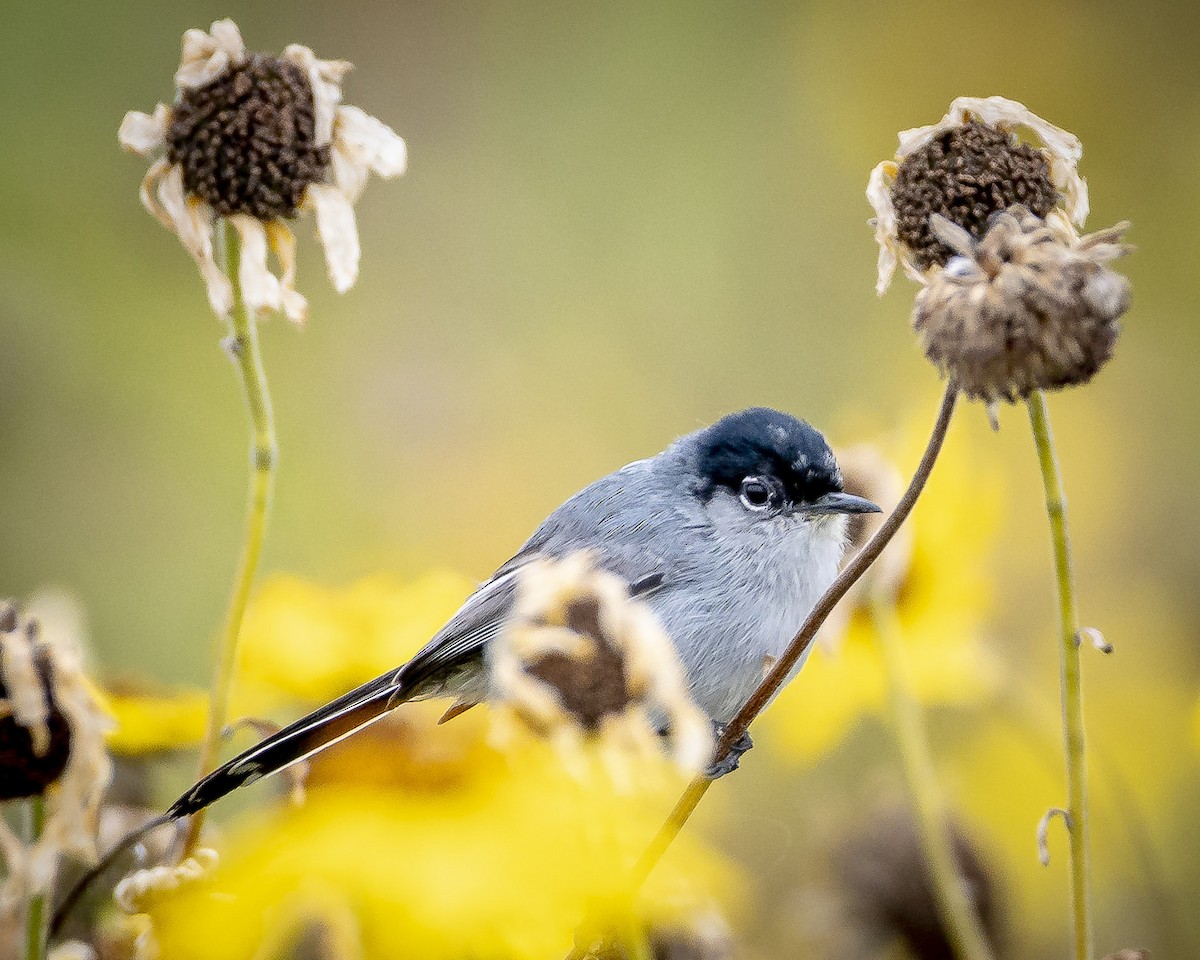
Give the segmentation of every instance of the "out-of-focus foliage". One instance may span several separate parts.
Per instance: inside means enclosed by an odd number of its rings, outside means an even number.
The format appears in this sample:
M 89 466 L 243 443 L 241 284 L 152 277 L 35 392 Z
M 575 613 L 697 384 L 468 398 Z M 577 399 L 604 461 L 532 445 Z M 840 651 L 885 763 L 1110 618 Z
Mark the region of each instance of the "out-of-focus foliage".
M 548 510 L 588 481 L 725 412 L 752 403 L 774 404 L 814 421 L 838 444 L 895 430 L 934 404 L 938 389 L 908 330 L 909 289 L 873 297 L 875 257 L 862 190 L 870 165 L 893 150 L 895 130 L 938 116 L 956 94 L 1007 94 L 1081 135 L 1096 224 L 1132 219 L 1134 304 L 1114 360 L 1090 387 L 1050 399 L 1070 496 L 1082 617 L 1116 645 L 1110 658 L 1085 650 L 1086 707 L 1092 750 L 1097 935 L 1102 951 L 1143 943 L 1162 956 L 1183 956 L 1198 939 L 1200 750 L 1196 750 L 1200 541 L 1197 346 L 1195 245 L 1200 11 L 1193 3 L 1032 2 L 965 8 L 945 0 L 915 4 L 618 2 L 602 5 L 247 4 L 205 10 L 185 1 L 68 3 L 7 8 L 0 88 L 8 128 L 0 149 L 0 483 L 0 594 L 21 597 L 50 582 L 67 586 L 89 611 L 97 675 L 186 688 L 201 683 L 232 577 L 243 505 L 245 438 L 241 401 L 192 264 L 135 200 L 142 165 L 116 150 L 115 127 L 126 109 L 169 96 L 180 31 L 230 14 L 253 46 L 276 50 L 294 40 L 355 61 L 347 96 L 404 133 L 412 155 L 409 175 L 359 208 L 364 255 L 360 284 L 343 299 L 324 288 L 316 245 L 301 251 L 301 285 L 312 301 L 305 330 L 271 320 L 262 331 L 283 446 L 265 569 L 305 581 L 265 581 L 254 621 L 277 624 L 247 643 L 243 710 L 285 719 L 413 650 L 463 593 L 511 554 Z M 1061 837 L 1052 831 L 1050 868 L 1036 864 L 1033 825 L 1064 793 L 1057 736 L 1055 614 L 1040 486 L 1021 409 L 1003 410 L 997 436 L 969 406 L 950 432 L 945 468 L 916 514 L 917 573 L 936 561 L 938 612 L 904 627 L 915 658 L 944 679 L 982 650 L 997 670 L 980 699 L 975 676 L 927 694 L 936 755 L 949 798 L 989 858 L 1014 927 L 1013 960 L 1062 955 L 1067 881 Z M 893 740 L 878 721 L 867 644 L 847 640 L 842 668 L 815 659 L 756 732 L 760 742 L 696 824 L 752 879 L 737 936 L 768 956 L 806 944 L 805 891 L 829 879 L 828 849 L 886 796 L 902 796 Z M 375 615 L 385 633 L 341 626 L 380 575 L 401 592 L 436 569 L 464 577 Z M 144 739 L 187 740 L 200 704 L 142 702 Z M 264 815 L 292 831 L 332 813 L 315 788 L 312 812 Z M 369 764 L 345 746 L 328 759 L 376 770 L 399 753 L 374 741 Z M 916 459 L 907 441 L 895 447 L 903 470 Z

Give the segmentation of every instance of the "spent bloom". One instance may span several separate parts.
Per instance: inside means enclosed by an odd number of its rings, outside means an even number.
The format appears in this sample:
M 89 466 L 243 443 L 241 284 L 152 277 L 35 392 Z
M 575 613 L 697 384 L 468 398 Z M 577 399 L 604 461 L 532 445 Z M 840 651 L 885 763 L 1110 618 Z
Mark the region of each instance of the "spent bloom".
M 924 283 L 928 270 L 945 264 L 953 253 L 932 233 L 928 218 L 938 212 L 978 238 L 982 236 L 991 215 L 1019 203 L 1042 218 L 1058 207 L 1074 225 L 1082 227 L 1088 213 L 1087 184 L 1076 171 L 1083 150 L 1077 137 L 1043 120 L 1018 102 L 995 96 L 986 98 L 960 97 L 953 101 L 947 114 L 937 123 L 900 132 L 895 157 L 874 167 L 866 193 L 875 211 L 875 234 L 879 249 L 877 292 L 885 292 L 898 261 L 912 279 Z M 1017 140 L 1016 130 L 1026 130 L 1041 139 L 1041 148 Z
M 42 796 L 46 799 L 46 823 L 38 839 L 26 846 L 0 819 L 0 842 L 9 870 L 0 891 L 0 912 L 25 893 L 49 890 L 53 882 L 59 857 L 66 853 L 85 859 L 94 858 L 99 805 L 110 776 L 111 764 L 103 742 L 108 723 L 83 675 L 80 652 L 74 638 L 54 621 L 65 605 L 46 598 L 40 602 L 52 618 L 45 630 L 38 619 L 22 616 L 12 604 L 0 604 L 0 800 Z
M 1120 239 L 1129 224 L 1123 224 L 1080 238 L 1018 205 L 992 215 L 990 228 L 981 240 L 939 214 L 932 215 L 932 231 L 957 255 L 918 292 L 912 321 L 927 357 L 944 374 L 954 374 L 964 394 L 990 402 L 1023 399 L 1036 389 L 1051 389 L 1087 382 L 1111 358 L 1120 330 L 1118 321 L 1130 304 L 1130 285 L 1125 278 L 1108 268 L 1107 264 L 1130 250 Z
M 1130 249 L 1120 242 L 1127 223 L 1081 238 L 1077 232 L 1089 214 L 1087 186 L 1076 169 L 1083 152 L 1078 138 L 1035 115 L 1022 104 L 999 97 L 956 99 L 940 123 L 901 132 L 896 157 L 873 168 L 866 194 L 875 211 L 875 234 L 879 247 L 877 293 L 886 291 L 897 263 L 920 285 L 913 321 L 926 355 L 944 375 L 953 376 L 966 395 L 990 402 L 1023 399 L 1033 391 L 1086 383 L 1111 356 L 1119 331 L 1118 321 L 1130 303 L 1129 283 L 1107 265 Z M 1018 138 L 1018 132 L 1033 137 L 1036 144 Z
M 120 125 L 119 140 L 123 148 L 153 161 L 141 185 L 141 202 L 167 228 L 177 235 L 202 272 L 213 311 L 225 317 L 233 307 L 233 285 L 214 255 L 214 225 L 222 217 L 239 233 L 241 251 L 238 278 L 244 300 L 251 311 L 282 310 L 292 321 L 303 322 L 308 304 L 296 288 L 295 238 L 288 223 L 304 210 L 313 212 L 332 283 L 338 292 L 346 292 L 357 279 L 360 250 L 353 208 L 371 171 L 389 179 L 401 175 L 406 167 L 406 145 L 392 130 L 357 107 L 341 105 L 341 81 L 352 65 L 344 61 L 320 60 L 308 47 L 291 44 L 279 55 L 248 52 L 234 21 L 216 20 L 208 32 L 194 28 L 183 34 L 181 63 L 175 75 L 176 96 L 172 105 L 158 104 L 152 114 L 130 111 Z M 268 249 L 279 263 L 278 277 L 268 269 Z
M 492 698 L 502 710 L 538 734 L 566 748 L 567 755 L 590 737 L 614 751 L 614 760 L 622 753 L 660 750 L 659 730 L 665 730 L 672 754 L 683 769 L 696 773 L 709 761 L 713 745 L 711 724 L 690 698 L 683 669 L 672 642 L 647 605 L 630 597 L 628 586 L 620 577 L 597 568 L 592 555 L 582 551 L 559 561 L 534 561 L 521 571 L 513 619 L 490 651 Z

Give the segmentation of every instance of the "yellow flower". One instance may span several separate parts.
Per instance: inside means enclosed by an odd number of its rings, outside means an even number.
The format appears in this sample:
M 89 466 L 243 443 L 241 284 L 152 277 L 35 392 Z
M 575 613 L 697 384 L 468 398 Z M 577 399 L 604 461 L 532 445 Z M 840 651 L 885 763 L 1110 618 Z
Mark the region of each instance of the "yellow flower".
M 984 563 L 998 520 L 1000 492 L 987 477 L 996 475 L 979 467 L 980 452 L 968 447 L 960 433 L 948 441 L 912 519 L 911 562 L 895 592 L 897 616 L 905 644 L 905 663 L 912 692 L 925 704 L 953 706 L 975 702 L 995 687 L 998 668 L 983 646 L 982 623 L 991 601 Z M 781 750 L 800 761 L 811 762 L 832 750 L 862 717 L 881 716 L 886 709 L 887 685 L 866 596 L 858 594 L 843 617 L 840 637 L 816 650 L 802 675 L 781 694 L 776 705 L 765 713 L 763 724 Z M 923 439 L 915 424 L 907 432 L 897 462 L 914 463 Z
M 100 704 L 115 720 L 115 727 L 108 734 L 107 741 L 110 751 L 121 756 L 135 756 L 197 746 L 203 738 L 208 704 L 207 692 L 195 689 L 158 690 L 134 687 L 128 684 L 114 684 L 96 691 Z
M 235 698 L 237 713 L 259 716 L 295 702 L 309 703 L 326 701 L 410 659 L 450 617 L 476 585 L 467 578 L 445 572 L 434 572 L 404 584 L 384 576 L 370 577 L 343 588 L 329 588 L 291 576 L 273 577 L 263 585 L 247 612 L 240 643 L 240 667 Z
M 244 623 L 241 649 L 241 670 L 234 699 L 234 715 L 258 718 L 302 704 L 324 702 L 410 658 L 454 612 L 474 586 L 467 578 L 439 571 L 405 584 L 379 575 L 342 588 L 329 588 L 288 575 L 268 579 L 253 601 Z M 208 692 L 194 688 L 163 688 L 120 682 L 91 690 L 116 725 L 107 735 L 108 748 L 117 755 L 134 756 L 197 746 L 203 738 L 208 704 Z
M 609 930 L 669 922 L 732 887 L 731 871 L 689 837 L 679 844 L 639 897 L 629 884 L 629 869 L 683 783 L 678 771 L 664 757 L 653 758 L 634 792 L 618 789 L 599 763 L 585 765 L 596 774 L 584 780 L 566 772 L 557 752 L 541 741 L 514 742 L 505 757 L 471 765 L 453 789 L 429 792 L 339 783 L 314 787 L 306 805 L 252 816 L 233 829 L 211 879 L 157 895 L 151 909 L 162 954 L 177 960 L 240 960 L 288 948 L 316 927 L 359 957 L 542 958 L 564 954 L 579 924 L 589 918 Z

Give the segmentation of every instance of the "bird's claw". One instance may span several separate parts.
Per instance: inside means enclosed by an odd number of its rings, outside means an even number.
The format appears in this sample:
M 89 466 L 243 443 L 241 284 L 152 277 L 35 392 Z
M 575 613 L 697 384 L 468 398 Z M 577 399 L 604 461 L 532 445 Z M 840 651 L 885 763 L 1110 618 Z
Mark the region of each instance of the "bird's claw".
M 744 732 L 731 744 L 723 756 L 716 757 L 703 774 L 708 780 L 716 780 L 738 769 L 741 757 L 753 747 L 753 741 L 748 731 Z M 726 724 L 714 722 L 715 739 L 719 742 L 726 728 Z

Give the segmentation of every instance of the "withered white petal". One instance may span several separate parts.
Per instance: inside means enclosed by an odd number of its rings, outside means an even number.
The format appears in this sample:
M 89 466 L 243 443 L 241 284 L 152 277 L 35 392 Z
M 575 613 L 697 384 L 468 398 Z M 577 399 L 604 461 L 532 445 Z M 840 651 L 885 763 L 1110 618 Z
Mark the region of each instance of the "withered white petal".
M 0 647 L 0 675 L 4 677 L 6 688 L 6 698 L 16 722 L 30 733 L 34 755 L 44 756 L 50 745 L 50 733 L 47 723 L 50 713 L 50 708 L 36 667 L 34 646 L 22 630 L 10 635 Z
M 305 204 L 315 211 L 318 233 L 324 248 L 329 276 L 336 291 L 343 294 L 352 287 L 357 279 L 360 249 L 353 207 L 349 199 L 334 185 L 313 184 L 306 191 Z
M 196 262 L 206 284 L 209 301 L 213 310 L 222 317 L 227 316 L 233 305 L 232 285 L 218 267 L 213 257 L 212 232 L 213 213 L 208 206 L 186 196 L 182 180 L 182 171 L 178 165 L 172 165 L 158 184 L 157 200 L 183 245 Z
M 264 225 L 270 246 L 279 262 L 281 271 L 279 282 L 284 312 L 288 319 L 301 325 L 307 319 L 307 300 L 296 290 L 295 283 L 297 267 L 295 237 L 288 225 L 281 221 L 271 221 Z
M 241 244 L 239 271 L 239 278 L 243 300 L 253 315 L 265 310 L 278 310 L 283 306 L 279 281 L 269 270 L 267 262 L 268 251 L 266 234 L 262 222 L 246 214 L 233 214 L 226 219 L 237 230 Z
M 156 107 L 152 115 L 136 111 L 127 112 L 119 128 L 118 141 L 123 148 L 140 156 L 149 157 L 164 146 L 165 138 L 169 122 L 170 111 L 165 105 L 160 103 Z
M 351 203 L 356 203 L 363 191 L 370 172 L 368 167 L 345 142 L 336 136 L 330 146 L 331 180 Z
M 143 179 L 139 189 L 139 197 L 144 207 L 169 231 L 175 232 L 175 225 L 170 216 L 159 202 L 157 198 L 159 184 L 171 168 L 170 163 L 165 157 L 161 157 L 152 164 Z
M 407 155 L 405 142 L 386 124 L 357 107 L 347 106 L 338 109 L 335 124 L 335 139 L 343 145 L 350 154 L 380 176 L 389 179 L 402 175 L 406 171 Z
M 181 62 L 174 79 L 177 87 L 182 90 L 202 86 L 218 76 L 231 66 L 239 64 L 245 59 L 246 51 L 238 28 L 232 20 L 225 19 L 214 22 L 209 33 L 193 28 L 185 32 L 182 43 Z

